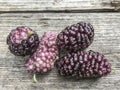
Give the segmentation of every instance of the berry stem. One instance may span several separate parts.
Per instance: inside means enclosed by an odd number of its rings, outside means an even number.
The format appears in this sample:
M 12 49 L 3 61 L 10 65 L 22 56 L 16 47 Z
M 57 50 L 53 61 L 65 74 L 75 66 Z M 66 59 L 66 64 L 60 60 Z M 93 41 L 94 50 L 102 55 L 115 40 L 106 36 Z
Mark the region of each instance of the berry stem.
M 114 73 L 116 69 L 112 67 L 113 68 L 111 68 Z
M 28 37 L 32 35 L 33 33 L 31 30 L 28 36 Z
M 33 81 L 36 83 L 37 83 L 36 74 L 34 73 L 33 77 Z

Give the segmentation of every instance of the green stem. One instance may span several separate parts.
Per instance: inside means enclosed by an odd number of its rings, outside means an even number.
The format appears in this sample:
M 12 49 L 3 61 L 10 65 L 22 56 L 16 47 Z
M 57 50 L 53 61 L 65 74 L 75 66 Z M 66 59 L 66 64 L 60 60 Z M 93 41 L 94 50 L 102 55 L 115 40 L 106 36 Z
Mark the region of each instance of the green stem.
M 36 83 L 37 83 L 36 74 L 34 73 L 33 77 L 33 81 Z
M 28 36 L 28 37 L 32 35 L 33 33 L 31 30 Z
M 112 67 L 113 68 L 111 68 L 114 73 L 116 69 Z

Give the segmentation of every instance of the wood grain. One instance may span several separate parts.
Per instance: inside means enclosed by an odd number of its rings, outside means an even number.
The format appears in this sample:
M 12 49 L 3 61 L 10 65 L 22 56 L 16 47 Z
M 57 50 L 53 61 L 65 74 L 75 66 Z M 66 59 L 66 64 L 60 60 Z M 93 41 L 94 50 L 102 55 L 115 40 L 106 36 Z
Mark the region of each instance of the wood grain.
M 68 13 L 38 13 L 25 13 L 27 14 L 21 13 L 7 13 L 5 14 L 0 14 L 0 73 L 0 90 L 39 90 L 60 89 L 66 89 L 95 90 L 120 90 L 120 13 Z M 98 51 L 104 54 L 108 58 L 112 65 L 116 70 L 111 72 L 110 74 L 101 78 L 97 79 L 79 79 L 81 80 L 69 79 L 65 78 L 58 75 L 56 68 L 50 72 L 43 75 L 38 75 L 38 83 L 36 83 L 36 84 L 32 82 L 32 75 L 28 74 L 26 70 L 25 71 L 24 62 L 25 62 L 23 57 L 17 57 L 11 54 L 7 48 L 6 42 L 6 38 L 8 34 L 11 30 L 17 26 L 25 25 L 30 27 L 37 32 L 38 32 L 39 36 L 42 36 L 44 32 L 49 31 L 55 31 L 59 32 L 65 28 L 67 26 L 78 22 L 80 21 L 84 21 L 89 22 L 94 26 L 95 30 L 95 38 L 93 43 L 87 50 L 91 49 L 95 51 Z
M 23 11 L 75 11 L 73 10 L 78 11 L 82 11 L 86 10 L 87 12 L 90 11 L 96 11 L 109 10 L 107 11 L 112 10 L 116 9 L 115 8 L 114 4 L 112 7 L 111 2 L 115 0 L 0 0 L 0 11 L 4 11 L 2 12 L 9 11 L 18 11 L 16 12 Z

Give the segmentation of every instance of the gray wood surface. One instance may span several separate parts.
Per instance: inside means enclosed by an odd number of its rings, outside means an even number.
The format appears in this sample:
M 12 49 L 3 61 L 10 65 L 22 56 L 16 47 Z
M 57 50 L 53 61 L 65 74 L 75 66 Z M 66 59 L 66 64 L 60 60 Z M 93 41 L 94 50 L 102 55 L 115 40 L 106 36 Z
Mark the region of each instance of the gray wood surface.
M 0 14 L 0 90 L 41 90 L 60 89 L 70 89 L 91 90 L 120 90 L 120 13 L 114 13 L 110 12 L 112 13 L 6 13 Z M 92 23 L 95 29 L 95 38 L 93 43 L 87 50 L 91 49 L 95 51 L 98 51 L 104 54 L 108 58 L 111 63 L 113 68 L 115 68 L 115 72 L 114 70 L 108 75 L 98 79 L 79 79 L 81 80 L 69 79 L 65 78 L 58 75 L 56 68 L 54 69 L 50 72 L 43 75 L 36 76 L 38 77 L 38 83 L 33 83 L 32 80 L 32 75 L 28 74 L 26 70 L 25 71 L 24 62 L 25 62 L 23 57 L 17 57 L 11 54 L 7 48 L 6 42 L 6 38 L 11 29 L 15 28 L 16 26 L 25 25 L 30 27 L 37 32 L 41 36 L 46 31 L 55 31 L 59 32 L 67 26 L 76 23 L 80 21 L 84 21 Z
M 120 8 L 119 10 L 120 4 L 120 0 L 0 0 L 0 90 L 43 90 L 58 89 L 62 90 L 65 89 L 69 89 L 74 90 L 72 89 L 87 90 L 120 90 L 120 12 L 119 14 Z M 56 68 L 55 68 L 50 72 L 42 75 L 38 75 L 38 83 L 33 83 L 32 80 L 32 75 L 28 74 L 24 66 L 25 61 L 23 57 L 17 57 L 13 55 L 9 52 L 8 47 L 6 44 L 6 38 L 10 31 L 15 27 L 23 25 L 28 26 L 37 32 L 38 32 L 39 36 L 42 36 L 44 32 L 49 31 L 55 31 L 59 32 L 65 28 L 67 26 L 78 22 L 80 21 L 84 21 L 89 22 L 94 26 L 95 30 L 95 37 L 94 41 L 90 47 L 87 50 L 91 49 L 102 53 L 108 58 L 111 63 L 113 68 L 116 68 L 110 74 L 101 78 L 95 79 L 82 79 L 78 80 L 65 78 L 58 75 Z M 118 12 L 114 12 L 116 11 L 116 8 Z
M 118 0 L 0 0 L 0 11 L 49 11 L 54 10 L 52 11 L 64 10 L 62 11 L 67 10 L 65 11 L 69 10 L 67 11 L 71 10 L 69 11 L 76 10 L 82 11 L 84 10 L 88 11 L 91 10 L 95 11 L 102 10 L 114 10 L 116 6 L 117 7 L 119 7 L 113 4 L 110 4 L 114 1 L 120 1 Z

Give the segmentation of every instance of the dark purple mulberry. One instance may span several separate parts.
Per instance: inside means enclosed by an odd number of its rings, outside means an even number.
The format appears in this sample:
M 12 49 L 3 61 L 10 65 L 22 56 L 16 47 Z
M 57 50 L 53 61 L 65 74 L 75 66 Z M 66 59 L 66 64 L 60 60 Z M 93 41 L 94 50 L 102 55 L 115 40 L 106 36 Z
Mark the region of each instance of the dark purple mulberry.
M 35 32 L 28 27 L 24 26 L 20 26 L 22 27 L 17 27 L 17 28 L 11 31 L 7 38 L 7 43 L 9 47 L 9 49 L 11 52 L 12 53 L 15 55 L 22 56 L 29 55 L 33 54 L 36 50 L 39 44 L 39 38 L 36 32 Z
M 77 53 L 69 53 L 60 59 L 56 62 L 59 74 L 65 76 L 73 76 L 79 78 L 95 77 L 99 77 L 107 74 L 111 72 L 111 64 L 109 63 L 108 62 L 104 55 L 100 54 L 101 53 L 96 52 L 89 50 L 91 51 L 86 52 L 80 51 L 82 52 L 78 51 Z
M 65 50 L 63 49 L 70 51 L 75 51 L 79 49 L 79 50 L 83 50 L 87 48 L 92 42 L 94 37 L 94 29 L 92 25 L 89 23 L 81 22 L 67 27 L 62 31 L 58 34 L 57 38 L 56 42 L 57 40 L 57 45 L 60 50 Z

